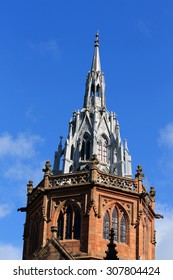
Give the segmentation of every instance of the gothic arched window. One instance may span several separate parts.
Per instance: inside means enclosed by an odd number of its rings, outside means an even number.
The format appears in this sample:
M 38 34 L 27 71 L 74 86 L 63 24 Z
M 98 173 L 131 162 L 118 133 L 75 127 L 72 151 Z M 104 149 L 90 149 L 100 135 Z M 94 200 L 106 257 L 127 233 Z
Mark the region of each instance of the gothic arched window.
M 65 238 L 66 239 L 80 239 L 81 223 L 81 217 L 80 212 L 77 208 L 76 206 L 68 204 L 66 211 L 63 215 L 62 210 L 60 213 L 57 222 L 58 231 L 57 233 L 57 237 L 62 240 Z
M 85 133 L 83 139 L 82 144 L 81 155 L 81 159 L 84 160 L 89 160 L 90 158 L 90 137 L 88 133 Z
M 115 233 L 114 237 L 114 241 L 117 241 L 118 239 L 118 213 L 116 208 L 114 207 L 112 214 L 112 227 L 114 231 L 114 235 Z
M 104 216 L 103 223 L 103 239 L 109 239 L 110 227 L 110 220 L 108 212 L 106 212 Z
M 100 141 L 98 143 L 98 159 L 102 162 L 107 163 L 108 159 L 108 144 L 107 137 L 104 135 L 102 135 Z
M 63 234 L 64 222 L 64 218 L 62 212 L 62 210 L 59 215 L 58 221 L 57 223 L 58 229 L 57 236 L 61 241 L 63 238 Z
M 123 215 L 120 221 L 120 242 L 125 243 L 126 243 L 126 234 L 127 228 L 125 215 Z
M 111 208 L 111 213 L 110 217 L 107 211 L 105 214 L 103 220 L 103 239 L 109 239 L 109 237 L 110 229 L 112 228 L 114 232 L 114 241 L 116 242 L 127 243 L 127 217 L 125 213 L 119 210 L 120 209 L 114 206 L 112 210 Z

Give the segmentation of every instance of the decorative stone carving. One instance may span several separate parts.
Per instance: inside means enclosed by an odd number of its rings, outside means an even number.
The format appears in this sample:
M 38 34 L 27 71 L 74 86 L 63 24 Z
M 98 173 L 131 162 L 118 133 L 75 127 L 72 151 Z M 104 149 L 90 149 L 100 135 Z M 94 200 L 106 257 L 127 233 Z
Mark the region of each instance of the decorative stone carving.
M 34 181 L 30 180 L 27 185 L 27 193 L 30 194 L 32 193 L 33 189 L 33 182 Z
M 45 168 L 41 170 L 44 172 L 45 176 L 47 175 L 51 175 L 52 173 L 51 168 L 50 170 L 51 165 L 50 161 L 46 161 L 45 166 Z
M 135 223 L 134 222 L 135 229 L 140 223 L 140 222 L 143 212 L 144 211 L 140 210 L 139 211 L 138 217 Z

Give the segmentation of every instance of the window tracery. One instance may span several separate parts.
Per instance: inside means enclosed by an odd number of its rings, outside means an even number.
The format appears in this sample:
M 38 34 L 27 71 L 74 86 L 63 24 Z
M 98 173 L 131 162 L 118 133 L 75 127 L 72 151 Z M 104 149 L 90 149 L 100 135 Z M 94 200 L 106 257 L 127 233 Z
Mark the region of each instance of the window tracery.
M 110 225 L 110 218 L 108 212 L 106 212 L 104 216 L 103 229 L 103 239 L 109 239 Z
M 127 220 L 125 212 L 122 213 L 122 210 L 118 209 L 115 205 L 110 211 L 110 216 L 107 211 L 105 213 L 103 219 L 103 239 L 109 239 L 109 237 L 110 229 L 113 228 L 114 232 L 114 241 L 116 242 L 127 243 Z
M 82 143 L 81 156 L 81 160 L 89 160 L 90 158 L 90 145 L 91 147 L 90 141 L 90 137 L 88 133 L 85 133 L 83 139 Z
M 108 143 L 107 139 L 105 135 L 102 135 L 100 141 L 98 143 L 98 159 L 102 162 L 107 163 L 108 159 Z
M 61 210 L 57 221 L 57 226 L 58 230 L 57 233 L 57 238 L 61 239 L 59 240 L 68 239 L 80 239 L 81 221 L 81 216 L 79 210 L 73 205 L 69 204 L 67 207 L 65 212 L 63 214 Z

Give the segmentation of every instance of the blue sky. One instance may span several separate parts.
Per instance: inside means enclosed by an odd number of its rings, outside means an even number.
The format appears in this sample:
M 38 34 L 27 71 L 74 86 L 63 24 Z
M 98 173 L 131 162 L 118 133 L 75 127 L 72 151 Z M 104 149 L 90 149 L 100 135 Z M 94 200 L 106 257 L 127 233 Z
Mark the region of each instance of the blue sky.
M 26 205 L 26 183 L 33 178 L 35 186 L 42 178 L 42 169 L 46 160 L 53 162 L 54 152 L 57 148 L 60 135 L 67 136 L 68 123 L 73 111 L 82 108 L 86 76 L 91 66 L 95 33 L 99 29 L 100 37 L 100 52 L 102 69 L 105 74 L 107 109 L 117 113 L 123 139 L 127 139 L 133 163 L 133 174 L 138 163 L 143 166 L 146 187 L 155 186 L 157 192 L 156 201 L 156 209 L 166 217 L 157 222 L 157 259 L 173 259 L 173 241 L 170 245 L 173 229 L 173 130 L 173 1 L 149 0 L 110 0 L 106 1 L 100 0 L 69 0 L 65 1 L 51 0 L 7 0 L 0 3 L 0 105 L 0 243 L 0 259 L 21 259 L 23 226 L 25 219 L 25 214 L 17 212 L 17 208 Z

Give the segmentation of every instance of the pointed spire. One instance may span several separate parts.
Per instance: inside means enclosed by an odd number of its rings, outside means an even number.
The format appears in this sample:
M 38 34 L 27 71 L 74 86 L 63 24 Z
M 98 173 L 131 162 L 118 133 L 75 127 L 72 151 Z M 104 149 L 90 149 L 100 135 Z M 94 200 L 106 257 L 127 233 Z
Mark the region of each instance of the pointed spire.
M 92 62 L 91 71 L 97 72 L 101 72 L 100 56 L 99 53 L 99 35 L 97 31 L 95 38 L 95 42 L 94 47 L 95 47 L 94 52 L 94 54 Z

